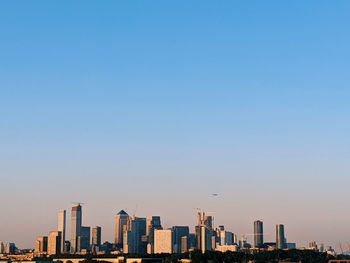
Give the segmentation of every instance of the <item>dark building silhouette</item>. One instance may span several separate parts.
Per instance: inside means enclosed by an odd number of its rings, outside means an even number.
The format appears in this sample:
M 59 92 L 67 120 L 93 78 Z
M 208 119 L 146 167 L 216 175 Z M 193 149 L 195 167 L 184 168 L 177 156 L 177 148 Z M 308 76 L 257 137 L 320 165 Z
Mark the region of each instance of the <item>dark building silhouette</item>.
M 258 220 L 254 222 L 254 247 L 257 248 L 263 248 L 264 241 L 263 230 L 263 222 L 259 220 Z

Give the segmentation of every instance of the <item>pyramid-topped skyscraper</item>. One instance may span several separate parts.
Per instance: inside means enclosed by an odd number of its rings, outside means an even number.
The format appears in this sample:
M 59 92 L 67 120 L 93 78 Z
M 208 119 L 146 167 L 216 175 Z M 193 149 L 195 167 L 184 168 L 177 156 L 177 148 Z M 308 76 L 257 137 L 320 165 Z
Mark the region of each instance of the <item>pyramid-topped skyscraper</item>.
M 124 210 L 120 210 L 115 216 L 115 243 L 117 246 L 118 247 L 122 247 L 123 245 L 123 232 L 129 230 L 129 216 Z

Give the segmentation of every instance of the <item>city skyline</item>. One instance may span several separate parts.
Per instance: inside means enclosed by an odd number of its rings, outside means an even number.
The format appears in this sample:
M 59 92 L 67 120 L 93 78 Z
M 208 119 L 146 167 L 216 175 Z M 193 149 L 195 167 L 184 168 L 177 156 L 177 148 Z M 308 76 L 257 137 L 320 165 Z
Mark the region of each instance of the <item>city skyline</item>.
M 190 225 L 191 232 L 196 223 L 195 212 L 197 208 L 212 213 L 216 225 L 221 224 L 234 232 L 254 234 L 253 221 L 262 220 L 266 242 L 275 239 L 276 224 L 284 224 L 288 239 L 306 247 L 311 240 L 335 246 L 340 242 L 346 245 L 350 240 L 350 218 L 348 188 L 350 181 L 350 121 L 350 80 L 348 76 L 350 32 L 350 2 L 345 0 L 333 1 L 255 1 L 251 2 L 182 0 L 171 2 L 158 0 L 137 2 L 127 1 L 54 1 L 5 1 L 0 8 L 0 110 L 1 114 L 0 131 L 0 201 L 0 242 L 15 242 L 20 247 L 33 247 L 36 236 L 47 236 L 50 231 L 57 230 L 57 211 L 65 209 L 67 213 L 66 241 L 71 241 L 71 202 L 84 202 L 82 226 L 101 226 L 103 240 L 115 241 L 115 213 L 124 210 L 130 215 L 160 216 L 164 227 Z M 53 232 L 51 240 L 59 238 Z
M 165 235 L 167 231 L 171 231 L 174 237 L 171 249 L 180 253 L 181 249 L 176 244 L 182 243 L 180 235 L 180 240 L 176 241 L 176 233 L 184 233 L 182 228 L 187 228 L 187 235 L 191 234 L 196 235 L 197 249 L 203 250 L 210 249 L 206 246 L 213 241 L 209 240 L 205 241 L 200 239 L 200 235 L 208 235 L 207 230 L 216 231 L 219 229 L 233 231 L 228 233 L 232 233 L 236 241 L 230 239 L 232 243 L 239 243 L 243 240 L 247 241 L 253 249 L 263 248 L 265 244 L 270 244 L 275 243 L 277 248 L 282 249 L 287 248 L 287 243 L 291 243 L 300 248 L 307 248 L 306 244 L 310 245 L 311 243 L 326 245 L 332 247 L 331 244 L 326 244 L 310 238 L 311 241 L 306 241 L 301 245 L 286 239 L 285 228 L 284 224 L 274 224 L 276 230 L 274 234 L 275 240 L 270 233 L 264 234 L 264 222 L 260 219 L 250 223 L 252 224 L 252 233 L 240 233 L 221 224 L 215 225 L 214 220 L 213 211 L 208 214 L 196 208 L 196 224 L 191 224 L 181 225 L 177 224 L 166 227 L 161 222 L 161 216 L 148 216 L 130 215 L 122 209 L 114 215 L 114 227 L 113 240 L 109 240 L 104 238 L 103 228 L 99 226 L 82 226 L 83 221 L 82 204 L 80 203 L 71 206 L 71 213 L 67 215 L 66 210 L 59 210 L 57 213 L 57 229 L 51 229 L 46 236 L 40 235 L 35 237 L 32 247 L 21 247 L 21 249 L 33 249 L 36 251 L 42 251 L 43 247 L 47 247 L 49 254 L 55 254 L 51 251 L 58 251 L 58 253 L 75 253 L 87 249 L 93 249 L 93 247 L 98 241 L 99 247 L 104 241 L 112 244 L 116 244 L 118 249 L 125 249 L 125 240 L 119 243 L 117 236 L 120 236 L 116 231 L 119 227 L 120 222 L 123 222 L 121 226 L 123 234 L 122 239 L 129 238 L 125 236 L 125 232 L 133 228 L 133 224 L 144 224 L 144 229 L 145 233 L 138 234 L 141 241 L 141 235 L 145 235 L 151 238 L 147 241 L 152 245 L 152 249 L 145 247 L 145 252 L 135 251 L 129 248 L 128 253 L 160 253 L 159 246 L 164 248 L 164 244 L 158 244 L 158 251 L 153 239 L 155 230 L 164 230 L 164 234 L 160 231 L 159 235 Z M 62 249 L 66 237 L 67 225 L 70 230 L 72 234 L 68 235 L 70 249 L 66 250 L 66 243 Z M 219 242 L 227 242 L 220 239 L 227 240 L 226 236 L 217 236 Z M 43 244 L 43 238 L 46 238 L 46 245 Z M 67 219 L 72 224 L 67 224 Z M 84 229 L 89 232 L 84 234 Z M 84 235 L 89 235 L 86 240 Z M 16 242 L 8 242 L 10 243 L 19 244 Z M 154 245 L 156 250 L 152 250 Z M 122 221 L 119 220 L 122 216 Z M 169 253 L 164 251 L 162 253 Z
M 48 253 L 48 255 L 69 254 L 81 253 L 82 251 L 95 253 L 99 251 L 101 246 L 108 250 L 113 248 L 128 253 L 144 254 L 175 253 L 181 253 L 189 251 L 191 249 L 197 249 L 203 251 L 210 250 L 227 251 L 225 250 L 237 251 L 240 249 L 267 249 L 269 245 L 279 249 L 291 248 L 286 244 L 291 244 L 293 248 L 297 247 L 296 243 L 287 242 L 285 234 L 285 229 L 283 224 L 276 224 L 276 237 L 275 241 L 264 242 L 263 221 L 260 220 L 254 221 L 254 234 L 245 233 L 238 237 L 238 233 L 229 231 L 224 225 L 215 225 L 213 216 L 208 214 L 204 211 L 196 209 L 197 223 L 192 230 L 187 226 L 181 226 L 177 225 L 170 228 L 163 228 L 160 216 L 153 216 L 141 217 L 127 214 L 123 209 L 115 214 L 115 238 L 113 243 L 106 241 L 102 241 L 102 228 L 99 226 L 94 227 L 88 226 L 82 226 L 83 218 L 83 209 L 81 203 L 72 205 L 70 218 L 71 224 L 71 230 L 70 241 L 65 241 L 66 227 L 66 210 L 62 210 L 58 211 L 57 223 L 57 229 L 49 232 L 47 236 L 37 236 L 35 240 L 33 248 L 24 248 L 27 249 L 34 249 L 34 252 L 38 254 Z M 317 250 L 317 242 L 312 240 L 308 245 Z M 15 245 L 15 243 L 5 243 L 1 242 L 2 248 L 0 251 L 5 251 L 4 244 L 6 244 L 6 248 L 10 244 Z M 248 238 L 249 235 L 253 236 L 250 245 Z M 122 235 L 118 232 L 122 229 Z M 323 248 L 326 245 L 322 243 Z M 106 246 L 108 243 L 111 247 Z

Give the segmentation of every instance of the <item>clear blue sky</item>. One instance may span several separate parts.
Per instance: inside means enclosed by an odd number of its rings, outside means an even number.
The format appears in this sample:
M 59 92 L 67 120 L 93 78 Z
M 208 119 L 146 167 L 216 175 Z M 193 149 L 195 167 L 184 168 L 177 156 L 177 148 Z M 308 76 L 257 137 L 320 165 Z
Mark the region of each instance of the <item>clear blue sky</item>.
M 84 224 L 103 226 L 103 240 L 113 240 L 113 215 L 122 208 L 133 214 L 137 204 L 136 214 L 142 216 L 160 214 L 166 226 L 181 224 L 195 225 L 195 208 L 216 212 L 216 224 L 222 224 L 239 235 L 253 232 L 253 219 L 264 219 L 266 240 L 273 240 L 274 224 L 285 223 L 288 240 L 303 245 L 312 240 L 333 244 L 350 241 L 349 183 L 350 159 L 350 83 L 349 74 L 350 48 L 350 1 L 59 1 L 11 1 L 2 1 L 0 11 L 0 161 L 1 200 L 0 241 L 16 241 L 20 247 L 31 247 L 35 237 L 55 228 L 57 210 L 70 207 L 72 201 L 84 201 Z M 209 197 L 212 192 L 221 193 L 217 199 Z

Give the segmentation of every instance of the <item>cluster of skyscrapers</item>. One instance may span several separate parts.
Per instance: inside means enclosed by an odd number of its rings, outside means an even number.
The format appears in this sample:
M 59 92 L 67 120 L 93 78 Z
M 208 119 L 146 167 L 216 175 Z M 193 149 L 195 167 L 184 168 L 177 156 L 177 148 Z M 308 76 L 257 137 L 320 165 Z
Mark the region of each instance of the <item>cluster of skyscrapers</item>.
M 176 226 L 166 229 L 162 227 L 160 216 L 141 217 L 129 216 L 123 209 L 115 215 L 115 222 L 114 243 L 101 243 L 101 227 L 97 226 L 91 229 L 91 227 L 82 225 L 82 207 L 80 203 L 72 207 L 71 212 L 71 230 L 70 241 L 66 240 L 66 210 L 58 212 L 58 225 L 56 230 L 50 232 L 48 236 L 38 236 L 35 242 L 35 252 L 41 254 L 95 253 L 116 251 L 123 253 L 148 254 L 159 253 L 181 253 L 197 249 L 204 252 L 208 250 L 227 251 L 238 251 L 244 249 L 264 249 L 275 248 L 279 249 L 294 248 L 295 244 L 290 244 L 286 242 L 283 225 L 276 225 L 276 242 L 264 243 L 263 221 L 259 220 L 254 222 L 254 228 L 253 239 L 254 244 L 250 245 L 247 241 L 247 234 L 238 240 L 236 235 L 230 231 L 226 231 L 224 226 L 213 227 L 214 217 L 205 214 L 202 210 L 197 212 L 197 223 L 194 229 L 194 233 L 190 233 L 190 228 L 187 226 Z
M 77 204 L 72 207 L 71 212 L 71 237 L 70 241 L 66 240 L 66 210 L 59 211 L 58 216 L 58 223 L 57 230 L 50 232 L 48 236 L 41 236 L 37 237 L 35 242 L 34 251 L 41 254 L 46 253 L 50 255 L 55 254 L 63 254 L 83 252 L 83 251 L 88 252 L 93 251 L 101 245 L 101 227 L 97 226 L 92 229 L 92 239 L 91 236 L 91 227 L 86 226 L 82 226 L 82 208 L 81 204 Z
M 0 254 L 14 254 L 16 251 L 16 247 L 15 243 L 9 243 L 5 244 L 2 242 L 0 242 Z

